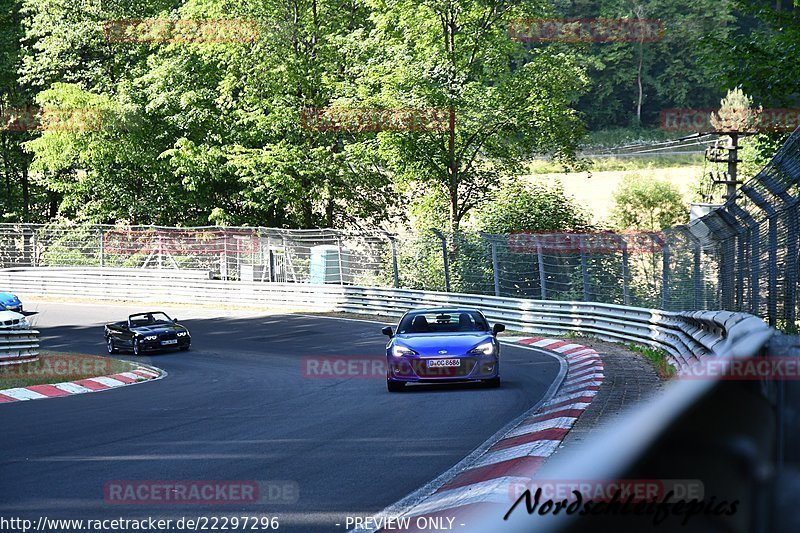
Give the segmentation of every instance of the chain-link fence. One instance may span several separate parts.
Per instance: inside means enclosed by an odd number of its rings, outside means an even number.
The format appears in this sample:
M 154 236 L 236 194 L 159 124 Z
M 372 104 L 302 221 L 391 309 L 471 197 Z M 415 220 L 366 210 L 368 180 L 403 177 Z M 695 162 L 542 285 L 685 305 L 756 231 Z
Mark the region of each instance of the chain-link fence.
M 297 230 L 237 227 L 169 228 L 60 224 L 38 225 L 0 224 L 0 267 L 31 266 L 77 266 L 203 269 L 222 279 L 270 282 L 327 283 L 396 287 L 520 297 L 548 300 L 585 300 L 675 310 L 721 309 L 748 312 L 767 318 L 771 324 L 789 330 L 795 329 L 797 311 L 800 181 L 800 129 L 789 138 L 769 165 L 740 188 L 739 197 L 696 221 L 661 232 L 573 234 L 569 233 L 492 235 L 468 232 L 449 234 L 434 230 L 408 235 L 393 235 L 383 231 Z

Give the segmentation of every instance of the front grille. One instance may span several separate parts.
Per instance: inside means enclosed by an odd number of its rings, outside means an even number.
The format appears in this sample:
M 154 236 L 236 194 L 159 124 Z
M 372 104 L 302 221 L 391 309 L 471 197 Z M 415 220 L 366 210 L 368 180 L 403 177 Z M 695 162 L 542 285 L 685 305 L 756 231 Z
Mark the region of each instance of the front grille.
M 19 319 L 9 319 L 11 320 L 6 320 L 1 323 L 5 326 L 15 326 L 19 324 Z
M 469 374 L 475 366 L 476 362 L 475 358 L 461 358 L 461 365 L 457 367 L 442 367 L 428 368 L 426 359 L 413 360 L 412 365 L 416 374 L 421 378 L 448 378 L 463 377 Z

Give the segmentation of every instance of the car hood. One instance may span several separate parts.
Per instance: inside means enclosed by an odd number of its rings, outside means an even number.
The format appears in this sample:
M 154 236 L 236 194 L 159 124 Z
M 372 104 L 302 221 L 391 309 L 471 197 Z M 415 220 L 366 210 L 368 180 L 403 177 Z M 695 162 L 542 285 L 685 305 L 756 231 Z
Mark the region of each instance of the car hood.
M 29 325 L 24 315 L 16 312 L 5 310 L 0 310 L 0 329 L 27 329 Z
M 131 328 L 131 331 L 144 335 L 154 335 L 167 333 L 180 332 L 187 331 L 185 327 L 178 325 L 155 325 L 153 326 L 142 326 Z
M 21 302 L 16 296 L 11 293 L 5 292 L 0 292 L 0 304 L 7 306 L 11 306 L 15 307 L 21 303 Z
M 408 347 L 422 355 L 446 355 L 439 352 L 445 349 L 448 354 L 458 355 L 462 355 L 480 343 L 490 340 L 494 337 L 489 332 L 463 332 L 459 333 L 404 334 L 396 335 L 395 340 L 400 344 Z

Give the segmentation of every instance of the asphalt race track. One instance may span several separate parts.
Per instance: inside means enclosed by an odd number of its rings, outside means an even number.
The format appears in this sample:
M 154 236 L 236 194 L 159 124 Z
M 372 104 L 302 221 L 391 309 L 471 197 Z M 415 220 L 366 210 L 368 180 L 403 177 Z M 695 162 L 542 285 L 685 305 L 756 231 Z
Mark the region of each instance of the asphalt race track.
M 127 353 L 118 357 L 149 363 L 170 373 L 162 380 L 103 392 L 60 398 L 0 404 L 0 517 L 97 519 L 156 517 L 174 519 L 204 516 L 278 516 L 281 531 L 345 531 L 344 516 L 367 516 L 399 500 L 454 465 L 510 421 L 537 403 L 557 376 L 560 364 L 550 356 L 523 348 L 504 346 L 501 362 L 503 385 L 499 390 L 467 385 L 413 387 L 402 394 L 388 394 L 383 377 L 310 378 L 301 373 L 302 358 L 320 356 L 368 357 L 382 355 L 386 340 L 378 323 L 319 317 L 169 307 L 166 312 L 179 318 L 192 332 L 193 350 L 135 358 Z M 103 487 L 118 480 L 245 480 L 297 489 L 296 498 L 262 495 L 259 504 L 170 504 L 126 505 L 106 503 Z M 105 355 L 101 324 L 147 308 L 32 302 L 25 309 L 39 313 L 30 317 L 43 334 L 43 349 Z

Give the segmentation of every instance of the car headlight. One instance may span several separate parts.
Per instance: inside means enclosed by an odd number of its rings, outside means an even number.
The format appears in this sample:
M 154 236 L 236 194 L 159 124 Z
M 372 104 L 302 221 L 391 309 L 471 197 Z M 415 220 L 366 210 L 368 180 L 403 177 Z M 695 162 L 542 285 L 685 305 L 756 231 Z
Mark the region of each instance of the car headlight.
M 177 336 L 180 337 L 184 337 L 188 335 L 188 332 L 177 332 Z
M 398 344 L 394 344 L 392 348 L 392 355 L 396 357 L 411 355 L 419 355 L 414 351 L 407 347 Z
M 492 355 L 495 351 L 494 345 L 491 341 L 487 341 L 487 342 L 480 344 L 474 348 L 468 351 L 471 354 L 475 354 Z
M 23 329 L 28 329 L 30 328 L 30 324 L 26 318 L 23 318 L 19 320 L 19 327 Z
M 151 336 L 146 336 L 145 335 L 144 340 L 148 341 L 152 341 L 157 339 L 158 338 L 157 335 L 149 335 Z

